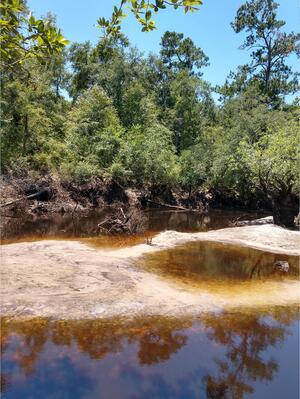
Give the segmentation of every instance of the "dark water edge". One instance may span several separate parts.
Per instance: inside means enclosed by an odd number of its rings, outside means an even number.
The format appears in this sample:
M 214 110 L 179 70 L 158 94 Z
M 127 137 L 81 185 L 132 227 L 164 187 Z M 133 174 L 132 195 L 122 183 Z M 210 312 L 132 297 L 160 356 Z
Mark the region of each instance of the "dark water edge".
M 190 399 L 194 398 L 221 399 L 231 398 L 280 399 L 284 398 L 299 399 L 299 307 L 279 307 L 257 311 L 229 312 L 224 311 L 217 314 L 204 314 L 196 319 L 150 318 L 139 318 L 129 322 L 125 320 L 101 320 L 53 321 L 46 319 L 34 319 L 29 321 L 2 319 L 2 397 L 8 399 L 50 398 L 61 399 L 97 398 Z
M 29 218 L 26 216 L 18 218 L 2 218 L 2 240 L 3 244 L 18 241 L 27 241 L 41 239 L 92 238 L 101 238 L 98 227 L 98 223 L 106 216 L 109 210 L 107 209 L 102 211 L 95 211 L 83 214 L 50 214 L 42 216 L 33 216 Z M 224 228 L 229 226 L 230 222 L 237 219 L 244 220 L 251 220 L 266 216 L 266 213 L 258 212 L 212 209 L 205 213 L 167 210 L 150 209 L 143 212 L 146 220 L 146 229 L 145 233 L 134 237 L 123 236 L 119 237 L 114 236 L 110 243 L 117 242 L 121 243 L 123 238 L 125 245 L 137 242 L 146 235 L 153 234 L 166 230 L 173 230 L 187 232 L 205 231 L 213 229 Z

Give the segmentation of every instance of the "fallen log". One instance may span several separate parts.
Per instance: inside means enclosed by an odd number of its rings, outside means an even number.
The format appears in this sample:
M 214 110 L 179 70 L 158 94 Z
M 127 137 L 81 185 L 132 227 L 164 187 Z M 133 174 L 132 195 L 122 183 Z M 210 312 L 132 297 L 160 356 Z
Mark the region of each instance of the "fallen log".
M 26 196 L 22 197 L 12 201 L 8 202 L 4 204 L 0 205 L 0 208 L 3 208 L 12 205 L 16 203 L 30 199 L 36 198 L 48 190 L 46 189 L 44 189 L 36 193 Z
M 145 201 L 151 204 L 163 207 L 167 207 L 168 208 L 180 210 L 187 211 L 191 211 L 191 209 L 180 206 L 177 206 L 164 203 L 153 201 L 154 200 L 145 199 Z
M 232 227 L 240 227 L 245 226 L 258 225 L 273 224 L 273 217 L 271 216 L 253 220 L 240 220 L 241 217 L 239 217 L 230 222 L 229 225 Z

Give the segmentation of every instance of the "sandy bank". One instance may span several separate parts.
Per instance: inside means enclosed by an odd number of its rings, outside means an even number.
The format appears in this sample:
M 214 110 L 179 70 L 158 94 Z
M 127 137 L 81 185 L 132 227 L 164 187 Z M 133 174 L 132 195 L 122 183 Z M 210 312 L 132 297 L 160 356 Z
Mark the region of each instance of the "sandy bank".
M 300 255 L 299 241 L 300 233 L 286 230 L 270 225 L 232 228 L 193 234 L 168 231 L 160 234 L 154 238 L 151 246 L 144 244 L 117 250 L 102 250 L 93 248 L 79 242 L 69 241 L 43 241 L 31 243 L 19 243 L 2 246 L 1 293 L 2 315 L 31 317 L 40 316 L 71 319 L 78 318 L 105 317 L 119 315 L 135 316 L 140 313 L 166 315 L 194 314 L 215 309 L 245 306 L 285 305 L 299 302 L 300 283 L 296 281 L 260 282 L 250 282 L 216 293 L 212 289 L 202 290 L 197 292 L 180 287 L 174 282 L 164 280 L 157 276 L 134 267 L 132 260 L 146 253 L 167 248 L 193 240 L 205 240 L 246 246 L 283 254 Z
M 300 232 L 289 230 L 270 224 L 260 225 L 227 228 L 205 232 L 193 233 L 184 233 L 173 231 L 166 231 L 154 237 L 151 246 L 142 244 L 114 251 L 108 251 L 105 253 L 124 258 L 135 257 L 157 250 L 165 249 L 173 247 L 177 245 L 192 241 L 208 241 L 248 247 L 255 249 L 281 254 L 300 256 Z

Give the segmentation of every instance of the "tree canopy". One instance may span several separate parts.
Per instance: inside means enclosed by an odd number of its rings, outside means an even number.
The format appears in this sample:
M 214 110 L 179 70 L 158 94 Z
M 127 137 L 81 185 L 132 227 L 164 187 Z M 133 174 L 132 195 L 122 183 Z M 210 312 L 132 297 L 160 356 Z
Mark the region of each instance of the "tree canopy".
M 131 46 L 127 38 L 119 32 L 103 37 L 94 46 L 89 42 L 72 44 L 64 49 L 66 42 L 55 25 L 55 20 L 50 14 L 45 20 L 35 20 L 23 2 L 18 0 L 5 0 L 1 5 L 3 31 L 1 35 L 3 57 L 1 67 L 1 167 L 3 172 L 20 169 L 40 173 L 56 172 L 62 179 L 80 184 L 108 176 L 126 187 L 142 187 L 148 190 L 182 190 L 190 198 L 196 193 L 209 190 L 232 204 L 255 207 L 273 207 L 274 216 L 278 224 L 292 225 L 299 194 L 298 166 L 299 162 L 299 128 L 297 118 L 298 104 L 285 102 L 285 95 L 293 93 L 297 86 L 297 76 L 288 65 L 288 56 L 298 52 L 298 34 L 281 32 L 285 22 L 277 19 L 277 4 L 271 0 L 249 0 L 238 9 L 233 25 L 235 32 L 246 31 L 246 38 L 242 48 L 252 50 L 248 64 L 240 66 L 223 85 L 217 89 L 203 79 L 203 70 L 208 64 L 208 57 L 198 45 L 181 33 L 168 31 L 162 35 L 159 53 L 146 56 Z M 130 6 L 139 18 L 146 12 L 144 1 L 122 1 L 121 7 Z M 197 2 L 170 2 L 171 6 L 185 5 L 190 12 Z M 150 10 L 161 9 L 170 4 L 163 2 L 149 3 Z M 215 90 L 222 94 L 222 102 L 215 102 Z M 146 19 L 146 28 L 152 19 Z
M 240 67 L 238 73 L 231 75 L 234 81 L 232 85 L 227 84 L 227 88 L 231 94 L 238 88 L 241 90 L 244 84 L 253 84 L 257 86 L 262 94 L 272 106 L 279 106 L 284 95 L 296 92 L 299 88 L 298 81 L 298 74 L 293 72 L 291 68 L 286 62 L 288 57 L 294 53 L 299 56 L 300 52 L 300 35 L 293 32 L 287 33 L 282 30 L 285 25 L 285 21 L 279 20 L 277 16 L 278 3 L 272 0 L 250 0 L 240 6 L 232 25 L 233 29 L 237 33 L 245 31 L 246 35 L 245 41 L 240 48 L 251 51 L 250 57 L 252 61 L 248 64 Z

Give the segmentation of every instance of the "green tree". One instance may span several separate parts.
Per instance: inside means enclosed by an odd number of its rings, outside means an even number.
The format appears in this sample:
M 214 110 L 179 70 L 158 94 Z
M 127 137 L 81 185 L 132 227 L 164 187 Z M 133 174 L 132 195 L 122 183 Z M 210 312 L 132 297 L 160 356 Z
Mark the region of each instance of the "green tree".
M 257 191 L 250 183 L 249 171 L 245 166 L 239 153 L 239 146 L 241 141 L 247 141 L 252 145 L 258 141 L 266 132 L 268 128 L 279 118 L 281 114 L 277 112 L 271 112 L 257 88 L 250 86 L 241 94 L 227 101 L 219 112 L 217 119 L 218 124 L 214 126 L 211 132 L 212 151 L 211 153 L 212 163 L 209 175 L 210 184 L 216 189 L 225 195 L 242 203 L 246 204 L 259 200 L 257 196 Z
M 140 80 L 133 80 L 128 86 L 124 93 L 122 105 L 122 120 L 125 127 L 130 127 L 134 125 L 141 125 L 146 127 L 149 122 L 151 124 L 152 118 L 157 118 L 158 110 L 154 102 L 154 98 L 153 94 L 148 92 Z
M 299 133 L 295 116 L 296 112 L 292 110 L 279 111 L 271 110 L 253 87 L 249 87 L 243 94 L 226 102 L 219 116 L 219 128 L 216 127 L 212 137 L 212 162 L 208 177 L 210 184 L 221 192 L 245 204 L 250 203 L 269 203 L 273 209 L 274 223 L 292 227 L 297 211 L 297 204 L 296 197 L 299 193 L 297 188 L 298 182 L 298 173 L 299 157 L 298 153 Z
M 126 37 L 120 34 L 118 37 L 114 37 L 102 38 L 94 48 L 90 42 L 78 43 L 73 43 L 70 47 L 68 53 L 68 60 L 71 64 L 72 72 L 70 77 L 68 90 L 70 95 L 73 99 L 75 101 L 82 92 L 95 84 L 99 84 L 103 86 L 108 93 L 110 88 L 112 93 L 114 93 L 115 85 L 116 77 L 113 72 L 122 61 L 124 61 L 125 55 L 124 50 L 128 45 L 128 41 Z M 120 67 L 124 67 L 124 63 Z M 129 71 L 126 69 L 125 73 Z
M 123 179 L 128 183 L 150 188 L 173 187 L 179 180 L 179 168 L 177 156 L 175 154 L 175 148 L 172 141 L 172 131 L 158 121 L 158 109 L 150 96 L 146 96 L 138 100 L 140 105 L 138 118 L 135 112 L 127 131 L 122 141 L 120 152 L 112 169 L 115 176 Z M 133 95 L 139 94 L 140 86 L 134 84 L 128 94 Z
M 107 93 L 112 100 L 115 107 L 122 121 L 126 118 L 126 110 L 123 103 L 124 99 L 124 95 L 131 85 L 133 81 L 141 81 L 141 75 L 143 72 L 143 62 L 141 59 L 141 54 L 133 49 L 129 49 L 126 53 L 122 48 L 114 57 L 100 67 L 97 76 L 97 82 Z
M 62 116 L 67 108 L 66 101 L 60 97 L 60 90 L 63 86 L 66 75 L 64 54 L 63 49 L 68 42 L 63 37 L 55 25 L 55 18 L 50 14 L 42 20 L 35 19 L 26 7 L 26 2 L 17 0 L 6 0 L 0 4 L 1 18 L 1 76 L 0 80 L 1 88 L 1 166 L 2 170 L 14 162 L 23 161 L 27 162 L 31 168 L 50 168 L 57 164 L 64 149 L 62 128 L 63 124 Z
M 77 43 L 72 43 L 69 49 L 68 54 L 68 61 L 70 62 L 72 69 L 68 85 L 68 91 L 70 95 L 74 100 L 85 90 L 90 87 L 93 81 L 94 69 L 90 58 L 92 49 L 90 42 L 85 42 L 81 44 Z
M 184 69 L 188 70 L 192 74 L 196 70 L 199 77 L 201 74 L 200 69 L 208 65 L 208 58 L 200 48 L 196 47 L 192 40 L 189 38 L 184 38 L 184 35 L 181 33 L 166 31 L 162 37 L 160 45 L 161 45 L 160 55 L 163 62 L 167 67 L 167 68 L 176 72 Z
M 172 143 L 172 132 L 165 127 L 154 120 L 151 124 L 145 127 L 137 125 L 132 127 L 128 132 L 125 139 L 119 156 L 120 162 L 123 166 L 124 176 L 127 180 L 140 186 L 153 188 L 163 186 L 172 187 L 178 182 L 179 170 L 175 149 Z
M 196 188 L 199 189 L 202 185 L 208 181 L 208 176 L 210 165 L 210 161 L 211 153 L 209 150 L 209 142 L 203 140 L 202 142 L 194 145 L 187 149 L 183 151 L 180 157 L 180 182 L 183 186 L 187 188 L 189 193 L 189 197 L 191 196 L 192 190 Z
M 16 66 L 18 67 L 23 66 L 26 60 L 34 58 L 43 63 L 53 54 L 62 50 L 68 42 L 63 36 L 60 30 L 55 27 L 49 18 L 44 20 L 35 18 L 27 9 L 25 1 L 21 0 L 2 0 L 0 6 L 1 17 L 0 22 L 1 29 L 0 40 L 1 67 L 15 71 Z
M 64 141 L 64 120 L 68 105 L 64 98 L 57 98 L 56 88 L 53 84 L 53 76 L 50 69 L 45 70 L 40 64 L 33 61 L 28 61 L 27 67 L 30 77 L 25 80 L 18 78 L 9 79 L 6 77 L 2 77 L 2 89 L 1 96 L 2 100 L 1 109 L 1 156 L 2 168 L 17 160 L 23 160 L 28 161 L 31 168 L 50 168 L 58 165 L 62 159 L 62 154 L 65 150 Z
M 251 50 L 251 64 L 244 66 L 236 78 L 240 79 L 241 83 L 247 79 L 251 81 L 257 82 L 262 93 L 268 97 L 268 101 L 275 106 L 279 104 L 282 96 L 297 91 L 298 85 L 297 74 L 293 73 L 291 67 L 288 66 L 287 59 L 291 54 L 295 53 L 299 56 L 300 50 L 299 43 L 300 35 L 293 33 L 285 33 L 282 30 L 286 22 L 278 19 L 276 12 L 279 4 L 272 0 L 249 0 L 239 8 L 232 26 L 236 33 L 246 31 L 246 38 L 241 48 Z
M 176 75 L 169 85 L 169 106 L 167 110 L 165 118 L 168 117 L 168 124 L 174 132 L 174 143 L 178 153 L 198 142 L 207 125 L 211 124 L 211 118 L 213 113 L 212 106 L 212 101 L 210 87 L 205 82 L 194 76 L 189 76 L 186 70 Z
M 297 195 L 299 198 L 299 171 L 300 153 L 299 149 L 300 131 L 298 122 L 296 118 L 288 115 L 282 119 L 279 123 L 268 126 L 266 133 L 254 144 L 245 141 L 240 144 L 240 149 L 239 153 L 242 157 L 242 162 L 249 170 L 249 183 L 258 187 L 272 203 L 273 211 L 274 223 L 287 227 L 294 227 L 294 219 L 298 212 L 298 206 Z
M 68 115 L 66 126 L 67 141 L 68 147 L 72 155 L 72 161 L 69 166 L 74 171 L 74 175 L 80 178 L 78 180 L 91 178 L 94 175 L 102 175 L 107 172 L 119 150 L 121 138 L 123 131 L 119 118 L 110 98 L 106 94 L 100 86 L 93 86 L 82 94 Z

